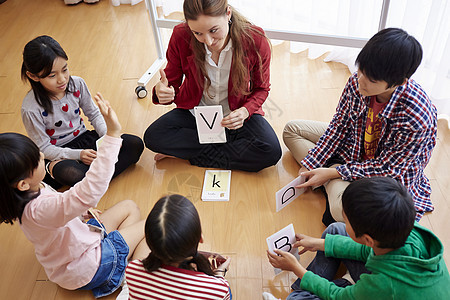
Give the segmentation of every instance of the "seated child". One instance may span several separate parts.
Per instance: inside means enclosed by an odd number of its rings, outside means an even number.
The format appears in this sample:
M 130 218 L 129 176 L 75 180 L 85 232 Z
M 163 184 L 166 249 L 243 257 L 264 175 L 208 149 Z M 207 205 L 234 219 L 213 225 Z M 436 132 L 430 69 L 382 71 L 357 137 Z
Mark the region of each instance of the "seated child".
M 408 190 L 415 204 L 418 222 L 425 212 L 434 210 L 431 200 L 431 185 L 424 172 L 436 143 L 437 121 L 436 109 L 422 87 L 411 78 L 422 60 L 422 47 L 416 39 L 400 28 L 387 28 L 377 33 L 368 41 L 355 60 L 359 70 L 350 77 L 343 91 L 335 113 L 330 123 L 306 120 L 294 120 L 286 124 L 283 134 L 284 142 L 300 165 L 300 172 L 309 179 L 300 188 L 323 186 L 327 197 L 327 209 L 323 217 L 323 224 L 328 225 L 336 220 L 343 223 L 341 195 L 350 182 L 363 178 L 389 176 L 402 182 Z
M 106 122 L 107 130 L 104 140 L 97 153 L 97 157 L 81 182 L 63 193 L 57 192 L 49 186 L 42 183 L 45 173 L 43 154 L 32 140 L 23 135 L 15 133 L 0 133 L 0 222 L 11 223 L 18 221 L 23 232 L 30 242 L 34 245 L 36 257 L 43 267 L 49 279 L 65 289 L 73 290 L 80 289 L 92 290 L 95 297 L 105 296 L 114 292 L 122 283 L 127 262 L 133 253 L 137 255 L 136 247 L 142 254 L 147 248 L 144 241 L 144 221 L 140 219 L 140 210 L 132 200 L 121 201 L 97 217 L 98 221 L 92 218 L 87 225 L 79 218 L 92 207 L 96 206 L 106 191 L 114 171 L 122 141 L 120 137 L 121 126 L 115 113 L 107 102 L 98 94 L 95 98 Z M 97 215 L 99 211 L 92 211 L 93 215 Z
M 144 260 L 131 261 L 126 270 L 126 281 L 129 287 L 130 299 L 231 299 L 231 293 L 228 282 L 223 278 L 230 262 L 230 257 L 214 270 L 206 257 L 199 253 L 198 244 L 203 242 L 200 220 L 197 210 L 190 200 L 180 195 L 174 194 L 160 198 L 151 211 L 145 224 L 145 237 L 151 252 Z
M 308 299 L 450 299 L 450 276 L 443 258 L 443 246 L 439 239 L 429 230 L 414 222 L 415 211 L 413 202 L 404 185 L 389 177 L 375 177 L 357 180 L 347 187 L 342 197 L 343 212 L 345 223 L 333 223 L 325 231 L 321 239 L 298 234 L 297 241 L 292 247 L 303 247 L 299 254 L 309 251 L 317 251 L 316 256 L 306 270 L 292 254 L 275 249 L 276 255 L 268 252 L 269 262 L 275 267 L 291 271 L 300 278 L 291 286 L 295 290 L 288 296 L 287 300 Z M 352 278 L 356 283 L 352 285 L 344 279 L 339 279 L 332 282 L 341 261 L 345 264 Z
M 68 56 L 58 42 L 49 36 L 39 36 L 26 44 L 23 53 L 23 62 L 21 72 L 22 79 L 30 83 L 31 89 L 25 97 L 22 104 L 21 112 L 23 123 L 28 135 L 36 144 L 45 157 L 47 175 L 44 181 L 55 188 L 65 185 L 73 186 L 83 178 L 97 154 L 97 142 L 106 132 L 106 126 L 105 121 L 92 99 L 87 86 L 82 78 L 70 75 L 68 64 Z M 128 134 L 121 134 L 122 144 L 115 167 L 113 178 L 138 161 L 144 149 L 143 141 L 139 137 Z M 95 130 L 88 130 L 81 115 L 82 111 Z

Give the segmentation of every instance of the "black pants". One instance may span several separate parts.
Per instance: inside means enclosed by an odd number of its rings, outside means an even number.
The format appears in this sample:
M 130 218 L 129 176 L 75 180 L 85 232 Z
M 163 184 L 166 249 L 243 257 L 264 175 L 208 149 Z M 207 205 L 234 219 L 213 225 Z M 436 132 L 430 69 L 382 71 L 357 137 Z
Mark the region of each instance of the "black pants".
M 54 165 L 52 173 L 54 178 L 54 181 L 47 173 L 47 177 L 43 180 L 55 188 L 58 188 L 62 185 L 67 185 L 72 186 L 83 179 L 86 173 L 89 169 L 89 166 L 78 160 L 72 160 L 66 159 Z M 115 171 L 113 175 L 113 179 L 131 165 L 136 163 L 139 159 L 143 151 L 144 147 L 142 140 L 137 136 L 126 134 L 124 134 L 120 137 L 123 139 L 121 148 L 118 156 L 118 160 L 115 166 Z M 96 146 L 96 142 L 99 137 L 96 131 L 87 131 L 70 142 L 62 146 L 62 147 L 74 149 L 92 149 L 97 150 Z
M 230 130 L 226 129 L 227 143 L 219 144 L 200 144 L 199 142 L 195 118 L 189 110 L 180 109 L 176 108 L 160 117 L 148 127 L 144 135 L 144 140 L 146 147 L 155 152 L 173 156 L 180 158 L 189 160 L 192 165 L 225 169 L 241 170 L 255 172 L 276 164 L 281 157 L 281 148 L 277 137 L 274 131 L 268 122 L 260 114 L 254 114 L 244 123 L 243 127 L 236 130 Z

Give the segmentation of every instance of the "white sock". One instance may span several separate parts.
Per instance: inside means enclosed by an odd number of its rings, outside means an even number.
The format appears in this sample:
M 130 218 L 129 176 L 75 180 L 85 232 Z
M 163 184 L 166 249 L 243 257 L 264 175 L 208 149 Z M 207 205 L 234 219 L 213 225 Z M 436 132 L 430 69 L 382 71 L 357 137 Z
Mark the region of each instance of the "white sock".
M 116 299 L 117 300 L 128 300 L 129 298 L 129 291 L 128 286 L 125 280 L 124 280 L 122 284 L 122 289 L 120 293 L 118 295 Z
M 267 292 L 263 292 L 262 295 L 263 300 L 282 300 L 280 299 L 275 297 L 270 293 Z
M 347 280 L 348 281 L 353 285 L 355 284 L 355 283 L 350 274 L 348 270 L 347 271 L 342 278 Z

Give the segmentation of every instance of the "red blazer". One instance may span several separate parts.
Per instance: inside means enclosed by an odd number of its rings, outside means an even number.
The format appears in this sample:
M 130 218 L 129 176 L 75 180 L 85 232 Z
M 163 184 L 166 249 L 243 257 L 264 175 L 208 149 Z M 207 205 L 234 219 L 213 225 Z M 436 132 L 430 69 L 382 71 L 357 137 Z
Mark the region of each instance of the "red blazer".
M 175 96 L 174 102 L 178 108 L 187 109 L 191 109 L 199 104 L 203 94 L 202 84 L 198 80 L 197 71 L 194 60 L 194 54 L 190 45 L 191 39 L 195 38 L 186 23 L 175 26 L 168 47 L 166 55 L 168 61 L 165 71 L 170 86 L 174 86 Z M 244 48 L 246 63 L 250 74 L 248 87 L 252 89 L 250 94 L 246 96 L 242 95 L 236 96 L 231 93 L 233 85 L 230 75 L 228 87 L 228 100 L 231 111 L 232 111 L 244 106 L 248 111 L 250 116 L 255 113 L 265 115 L 261 107 L 268 95 L 270 88 L 270 64 L 271 52 L 269 44 L 266 38 L 256 33 L 251 33 L 262 60 L 262 71 L 259 70 L 259 64 L 256 52 L 252 44 L 244 41 Z M 152 100 L 155 104 L 159 104 L 154 87 Z M 263 33 L 265 32 L 259 27 L 252 25 L 252 27 Z M 230 74 L 234 70 L 231 68 Z

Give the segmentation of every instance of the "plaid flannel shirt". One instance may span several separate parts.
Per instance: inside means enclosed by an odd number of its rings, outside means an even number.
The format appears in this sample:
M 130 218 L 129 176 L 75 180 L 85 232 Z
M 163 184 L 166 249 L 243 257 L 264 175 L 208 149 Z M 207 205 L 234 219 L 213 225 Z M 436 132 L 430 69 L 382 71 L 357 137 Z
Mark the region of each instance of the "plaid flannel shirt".
M 437 114 L 436 109 L 424 91 L 412 78 L 405 84 L 396 88 L 386 107 L 378 114 L 382 121 L 382 129 L 374 159 L 362 160 L 364 138 L 364 134 L 370 97 L 363 97 L 358 90 L 357 73 L 354 73 L 349 79 L 340 99 L 336 112 L 326 131 L 315 146 L 300 163 L 309 169 L 313 169 L 325 166 L 329 159 L 338 156 L 346 163 L 336 168 L 342 179 L 348 181 L 353 181 L 364 177 L 389 176 L 401 181 L 405 185 L 412 196 L 417 213 L 417 220 L 420 220 L 424 213 L 434 209 L 430 199 L 431 191 L 430 182 L 423 172 L 429 161 L 433 149 L 436 143 L 437 123 Z

